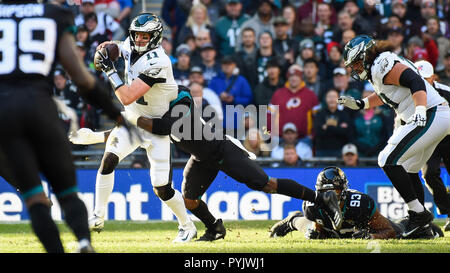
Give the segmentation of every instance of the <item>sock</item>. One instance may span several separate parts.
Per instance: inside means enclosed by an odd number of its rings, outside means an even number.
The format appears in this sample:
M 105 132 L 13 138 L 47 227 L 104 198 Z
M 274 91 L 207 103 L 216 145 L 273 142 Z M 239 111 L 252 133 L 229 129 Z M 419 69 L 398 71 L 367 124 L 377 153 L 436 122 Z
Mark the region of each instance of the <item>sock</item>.
M 208 228 L 213 228 L 213 224 L 215 223 L 216 219 L 211 213 L 208 208 L 206 203 L 202 200 L 199 200 L 199 205 L 197 208 L 190 210 L 196 217 L 200 219 L 207 229 Z
M 416 194 L 419 202 L 423 205 L 424 205 L 424 189 L 418 173 L 408 173 L 409 176 Z
M 418 198 L 417 197 L 415 190 L 408 174 L 402 166 L 398 165 L 385 165 L 382 169 L 388 177 L 395 188 L 399 193 L 406 203 Z
M 88 215 L 86 207 L 82 200 L 78 196 L 77 194 L 72 194 L 59 199 L 57 199 L 64 213 L 65 221 L 71 229 L 79 241 L 86 239 L 90 241 L 90 233 L 88 225 Z
M 298 199 L 305 200 L 312 202 L 314 202 L 315 198 L 315 191 L 312 190 L 290 179 L 277 179 L 277 193 L 281 194 Z
M 178 190 L 174 189 L 175 193 L 173 197 L 167 201 L 163 201 L 165 204 L 169 206 L 177 218 L 179 223 L 181 226 L 185 225 L 191 221 L 187 213 L 187 212 L 182 195 Z
M 31 224 L 34 232 L 41 242 L 48 253 L 64 253 L 64 249 L 62 243 L 60 239 L 59 231 L 51 216 L 49 207 L 41 203 L 36 203 L 27 209 L 31 220 Z
M 409 202 L 407 202 L 407 203 L 409 210 L 411 210 L 419 213 L 424 211 L 424 206 L 417 200 L 419 199 L 415 199 Z
M 95 192 L 96 190 L 95 197 L 95 203 L 94 214 L 100 217 L 104 217 L 105 215 L 108 203 L 109 197 L 111 195 L 114 185 L 114 172 L 115 174 L 114 170 L 112 173 L 104 175 L 99 172 L 97 174 Z
M 301 230 L 302 226 L 301 223 L 302 217 L 294 217 L 293 219 L 292 217 L 291 223 L 290 223 L 293 229 L 296 230 Z

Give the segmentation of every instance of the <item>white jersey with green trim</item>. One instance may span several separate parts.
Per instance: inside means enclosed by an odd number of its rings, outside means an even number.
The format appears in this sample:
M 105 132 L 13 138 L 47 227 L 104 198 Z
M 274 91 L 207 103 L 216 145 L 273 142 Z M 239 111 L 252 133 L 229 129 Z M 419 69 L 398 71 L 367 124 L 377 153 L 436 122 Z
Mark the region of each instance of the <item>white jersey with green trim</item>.
M 392 69 L 396 62 L 399 62 L 407 66 L 417 73 L 419 74 L 416 68 L 412 62 L 391 52 L 383 52 L 375 59 L 371 69 L 371 82 L 373 85 L 376 93 L 382 100 L 386 104 L 393 108 L 400 119 L 406 121 L 415 113 L 415 105 L 413 100 L 411 91 L 409 88 L 395 85 L 387 85 L 382 82 L 387 73 Z M 427 81 L 422 78 L 425 84 L 427 96 L 427 110 L 446 101 L 441 97 L 437 91 Z
M 177 98 L 178 92 L 178 86 L 175 81 L 173 74 L 172 65 L 170 59 L 161 46 L 147 52 L 140 56 L 132 52 L 129 37 L 124 42 L 119 45 L 120 52 L 125 61 L 125 82 L 130 86 L 132 81 L 138 78 L 145 78 L 144 82 L 151 85 L 148 92 L 131 104 L 125 107 L 125 111 L 131 111 L 145 117 L 154 118 L 162 117 L 163 114 L 169 110 L 169 102 Z

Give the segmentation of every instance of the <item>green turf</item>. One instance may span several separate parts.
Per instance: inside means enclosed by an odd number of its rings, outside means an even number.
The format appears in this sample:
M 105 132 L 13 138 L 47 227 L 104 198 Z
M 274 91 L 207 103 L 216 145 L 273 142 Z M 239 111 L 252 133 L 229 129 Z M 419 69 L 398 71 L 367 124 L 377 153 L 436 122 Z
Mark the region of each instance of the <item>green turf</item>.
M 391 253 L 450 253 L 450 232 L 445 232 L 445 237 L 431 240 L 353 240 L 349 239 L 341 240 L 336 239 L 324 240 L 306 240 L 301 232 L 294 232 L 283 238 L 269 238 L 268 230 L 275 221 L 224 221 L 227 229 L 226 239 L 213 242 L 192 242 L 185 244 L 171 244 L 177 233 L 177 222 L 146 222 L 106 221 L 104 232 L 98 233 L 92 233 L 93 245 L 97 252 L 106 253 L 160 253 L 164 252 L 175 253 L 185 252 L 190 253 L 281 253 L 285 252 L 298 253 L 368 253 L 372 252 Z M 31 230 L 29 223 L 11 224 L 0 223 L 0 253 L 36 253 L 45 251 Z M 66 252 L 74 252 L 77 246 L 74 236 L 62 222 L 58 224 Z M 199 222 L 195 223 L 201 236 L 204 232 L 204 226 Z M 442 227 L 444 221 L 434 221 Z

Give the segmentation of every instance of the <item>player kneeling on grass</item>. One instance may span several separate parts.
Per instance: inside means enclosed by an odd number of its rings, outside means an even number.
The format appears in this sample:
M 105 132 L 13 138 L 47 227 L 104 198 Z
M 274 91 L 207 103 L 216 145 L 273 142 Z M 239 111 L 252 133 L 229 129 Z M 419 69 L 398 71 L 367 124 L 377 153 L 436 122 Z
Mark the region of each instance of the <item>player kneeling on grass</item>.
M 307 201 L 314 202 L 320 206 L 324 213 L 331 216 L 331 225 L 338 231 L 342 223 L 342 217 L 336 194 L 332 192 L 320 193 L 301 185 L 294 180 L 269 177 L 259 165 L 252 160 L 255 156 L 246 150 L 239 141 L 227 135 L 222 138 L 207 140 L 204 136 L 200 139 L 194 138 L 196 125 L 201 125 L 202 132 L 209 129 L 212 133 L 211 125 L 203 121 L 200 116 L 195 114 L 195 104 L 187 88 L 180 86 L 177 99 L 171 102 L 169 111 L 160 118 L 151 119 L 140 116 L 126 116 L 130 123 L 135 124 L 144 129 L 155 134 L 170 134 L 171 139 L 176 147 L 192 155 L 184 168 L 182 188 L 186 208 L 204 223 L 207 229 L 205 233 L 199 240 L 204 241 L 213 241 L 225 237 L 226 232 L 221 219 L 216 219 L 209 210 L 205 202 L 200 199 L 212 183 L 220 170 L 237 181 L 246 184 L 249 188 L 269 193 L 276 193 Z M 75 138 L 71 138 L 72 142 L 78 144 L 92 144 L 105 141 L 108 136 L 108 132 L 93 132 L 88 129 L 81 129 Z M 191 120 L 182 124 L 190 124 L 190 128 L 182 128 L 183 132 L 172 132 L 172 125 L 179 120 Z M 185 106 L 185 111 L 181 117 L 176 113 L 179 108 L 175 106 Z M 191 133 L 190 137 L 182 137 L 184 131 Z
M 356 190 L 348 189 L 348 181 L 343 171 L 337 167 L 331 166 L 323 169 L 318 175 L 316 185 L 316 190 L 320 192 L 335 191 L 339 198 L 339 202 L 343 215 L 343 224 L 339 231 L 335 230 L 331 224 L 329 217 L 324 214 L 321 208 L 310 202 L 304 202 L 303 207 L 304 215 L 299 211 L 294 213 L 272 226 L 270 233 L 270 237 L 282 237 L 294 230 L 305 230 L 306 225 L 305 238 L 310 239 L 343 238 L 379 239 L 402 238 L 402 234 L 405 228 L 405 220 L 395 223 L 381 215 L 376 206 L 375 202 L 371 197 Z M 417 233 L 413 238 L 432 239 L 445 236 L 438 226 L 432 224 L 432 229 L 426 229 L 421 233 Z

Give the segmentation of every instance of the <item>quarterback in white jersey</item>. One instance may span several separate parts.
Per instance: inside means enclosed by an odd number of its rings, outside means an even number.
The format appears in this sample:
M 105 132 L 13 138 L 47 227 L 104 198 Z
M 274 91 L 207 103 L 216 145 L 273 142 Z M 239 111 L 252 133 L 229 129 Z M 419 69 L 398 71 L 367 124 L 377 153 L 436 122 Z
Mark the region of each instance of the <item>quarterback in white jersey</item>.
M 108 42 L 101 44 L 98 48 L 100 57 L 96 61 L 101 70 L 106 73 L 115 91 L 116 95 L 125 108 L 124 114 L 129 118 L 142 116 L 150 118 L 159 118 L 169 110 L 169 103 L 178 96 L 178 86 L 175 82 L 172 70 L 171 62 L 161 46 L 162 34 L 162 23 L 158 17 L 149 13 L 142 13 L 132 20 L 129 30 L 129 36 L 124 42 Z M 171 181 L 170 144 L 169 136 L 156 135 L 140 129 L 140 139 L 131 139 L 127 131 L 120 127 L 116 127 L 111 132 L 106 144 L 105 153 L 97 177 L 94 215 L 91 219 L 90 224 L 91 228 L 98 231 L 103 228 L 105 213 L 114 182 L 114 170 L 120 161 L 139 147 L 145 148 L 150 164 L 150 177 L 154 191 L 161 200 L 172 209 L 179 222 L 179 233 L 174 242 L 186 242 L 196 237 L 196 230 L 195 226 L 189 217 L 181 193 L 172 187 Z M 125 83 L 119 76 L 107 52 L 100 50 L 109 43 L 114 43 L 119 46 L 120 56 L 125 60 Z
M 393 47 L 386 41 L 377 41 L 366 35 L 359 35 L 347 43 L 344 49 L 344 64 L 352 69 L 352 77 L 358 80 L 369 80 L 375 88 L 375 93 L 361 100 L 343 96 L 338 99 L 338 103 L 355 110 L 366 109 L 386 104 L 395 110 L 398 118 L 402 120 L 402 125 L 395 129 L 386 146 L 380 153 L 378 157 L 378 163 L 407 204 L 409 209 L 409 218 L 403 236 L 407 238 L 424 229 L 429 229 L 434 215 L 424 208 L 424 190 L 418 174 L 422 166 L 426 163 L 441 140 L 450 133 L 450 109 L 446 100 L 426 81 L 419 74 L 414 64 L 392 52 Z

